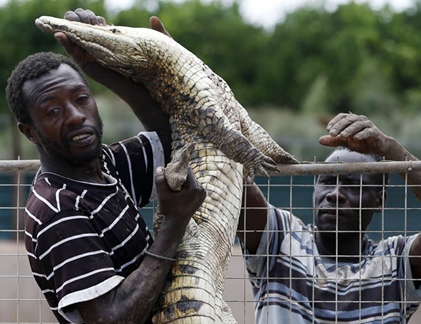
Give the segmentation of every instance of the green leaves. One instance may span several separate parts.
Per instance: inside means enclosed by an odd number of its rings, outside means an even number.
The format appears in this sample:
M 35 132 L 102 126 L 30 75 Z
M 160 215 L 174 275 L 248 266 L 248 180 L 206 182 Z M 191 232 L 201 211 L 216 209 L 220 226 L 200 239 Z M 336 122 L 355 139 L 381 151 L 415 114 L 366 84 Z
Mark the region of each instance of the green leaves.
M 198 0 L 186 1 L 182 3 L 160 0 L 152 7 L 147 2 L 136 1 L 133 8 L 116 13 L 107 12 L 103 0 L 23 1 L 12 0 L 0 9 L 0 83 L 3 98 L 7 79 L 15 65 L 24 57 L 38 51 L 64 52 L 52 36 L 44 34 L 34 26 L 34 19 L 42 15 L 62 17 L 67 10 L 73 10 L 78 7 L 88 8 L 105 17 L 108 22 L 120 25 L 148 27 L 150 15 L 157 15 L 163 22 L 173 38 L 198 56 L 228 82 L 240 102 L 247 107 L 274 106 L 283 108 L 288 107 L 294 112 L 333 113 L 350 110 L 356 113 L 368 113 L 374 109 L 376 113 L 389 114 L 396 106 L 401 111 L 412 111 L 420 99 L 421 69 L 421 8 L 419 4 L 413 11 L 396 13 L 387 6 L 376 12 L 366 4 L 352 3 L 340 6 L 333 13 L 320 6 L 305 6 L 287 15 L 284 21 L 277 23 L 273 33 L 245 22 L 241 15 L 240 0 L 227 5 L 222 1 L 203 2 Z M 0 107 L 0 112 L 6 112 L 4 99 Z M 94 86 L 95 91 L 104 91 L 101 87 Z

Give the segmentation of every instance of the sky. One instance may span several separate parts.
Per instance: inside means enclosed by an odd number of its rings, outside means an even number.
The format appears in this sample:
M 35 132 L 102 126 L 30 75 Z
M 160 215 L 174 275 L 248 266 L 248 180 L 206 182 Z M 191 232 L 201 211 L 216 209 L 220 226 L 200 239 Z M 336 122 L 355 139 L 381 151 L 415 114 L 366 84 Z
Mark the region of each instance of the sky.
M 335 10 L 336 7 L 341 4 L 349 3 L 351 0 L 241 0 L 240 5 L 240 10 L 246 21 L 253 24 L 261 25 L 270 30 L 278 21 L 282 21 L 283 18 L 287 13 L 292 12 L 298 7 L 305 5 L 317 4 L 324 3 L 326 10 Z M 393 10 L 400 12 L 400 11 L 408 9 L 414 6 L 414 0 L 353 0 L 357 3 L 369 3 L 373 9 L 378 9 L 383 7 L 384 5 L 389 4 Z M 106 2 L 110 8 L 115 9 L 125 8 L 129 7 L 133 4 L 133 0 L 106 0 Z M 152 6 L 153 6 L 155 2 L 154 0 L 144 0 Z M 183 2 L 183 0 L 168 0 L 166 1 Z M 228 3 L 232 3 L 232 0 L 224 0 Z M 210 0 L 202 0 L 205 2 Z

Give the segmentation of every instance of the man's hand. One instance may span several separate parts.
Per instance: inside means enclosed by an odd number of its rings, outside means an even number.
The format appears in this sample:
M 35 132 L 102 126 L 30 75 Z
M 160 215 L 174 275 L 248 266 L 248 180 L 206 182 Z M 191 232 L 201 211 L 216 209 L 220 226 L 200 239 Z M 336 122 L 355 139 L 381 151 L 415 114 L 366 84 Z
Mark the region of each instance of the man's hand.
M 320 136 L 319 143 L 326 146 L 330 146 L 334 147 L 339 146 L 344 146 L 354 151 L 364 153 L 377 154 L 381 156 L 385 156 L 389 149 L 390 141 L 390 137 L 381 132 L 365 115 L 357 115 L 350 113 L 340 113 L 329 122 L 327 126 L 328 135 Z
M 169 222 L 174 225 L 174 229 L 178 230 L 182 230 L 182 235 L 184 235 L 184 231 L 190 219 L 203 202 L 206 196 L 206 191 L 196 179 L 190 167 L 188 169 L 188 176 L 180 191 L 174 191 L 170 189 L 165 178 L 165 169 L 159 167 L 156 172 L 156 182 L 159 204 L 159 210 L 165 217 L 166 222 Z
M 82 68 L 89 63 L 96 62 L 96 59 L 79 46 L 70 41 L 64 33 L 60 32 L 56 32 L 54 36 L 67 52 L 70 57 Z M 100 25 L 105 26 L 106 22 L 104 18 L 100 16 L 96 16 L 95 13 L 90 10 L 86 10 L 79 8 L 74 11 L 67 11 L 64 16 L 64 18 L 70 21 L 74 21 L 94 25 Z
M 154 16 L 153 15 L 150 19 L 150 25 L 151 29 L 155 30 L 164 34 L 172 38 L 168 31 L 165 28 L 165 27 L 158 17 Z
M 71 42 L 64 33 L 60 32 L 56 32 L 54 36 L 67 52 L 70 57 L 82 68 L 89 63 L 96 62 L 96 59 L 79 46 Z M 98 16 L 90 10 L 86 10 L 79 8 L 74 11 L 67 11 L 64 16 L 64 18 L 70 21 L 74 21 L 88 24 L 93 25 L 106 26 L 106 21 L 102 16 Z M 150 19 L 150 26 L 151 28 L 168 36 L 171 37 L 158 17 L 152 16 Z
M 171 263 L 154 257 L 146 257 L 139 267 L 135 270 L 117 286 L 108 292 L 93 299 L 76 305 L 86 323 L 144 323 L 150 314 L 159 296 L 170 269 Z M 206 195 L 205 190 L 196 180 L 190 168 L 189 168 L 187 180 L 183 185 L 181 191 L 172 191 L 167 184 L 163 168 L 159 167 L 156 171 L 156 183 L 160 207 L 165 217 L 151 247 L 148 252 L 167 258 L 173 258 L 180 242 L 185 232 L 186 227 L 192 215 L 200 206 Z

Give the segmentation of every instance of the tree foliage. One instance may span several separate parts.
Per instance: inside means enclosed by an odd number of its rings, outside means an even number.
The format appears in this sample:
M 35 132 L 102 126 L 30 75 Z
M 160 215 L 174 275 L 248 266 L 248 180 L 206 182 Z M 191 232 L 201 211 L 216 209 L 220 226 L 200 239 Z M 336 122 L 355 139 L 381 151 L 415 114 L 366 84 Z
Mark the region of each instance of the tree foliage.
M 154 9 L 147 8 L 148 1 L 136 1 L 132 8 L 117 13 L 107 12 L 103 0 L 67 0 L 23 1 L 11 0 L 0 9 L 0 44 L 0 79 L 2 92 L 13 67 L 27 55 L 40 51 L 50 51 L 63 52 L 52 36 L 43 34 L 34 24 L 35 18 L 42 15 L 62 17 L 65 11 L 81 7 L 91 9 L 116 25 L 147 27 L 150 15 L 157 15 L 165 24 L 172 37 L 199 57 L 228 82 L 240 102 L 247 107 L 274 106 L 300 113 L 333 113 L 350 110 L 356 113 L 370 113 L 391 114 L 397 109 L 411 113 L 421 105 L 421 54 L 421 4 L 419 0 L 413 10 L 397 13 L 392 11 L 388 6 L 376 11 L 365 4 L 351 3 L 339 6 L 333 13 L 320 6 L 302 7 L 291 13 L 271 31 L 246 23 L 240 13 L 238 0 L 227 6 L 223 1 L 202 2 L 198 0 L 192 0 L 177 4 L 169 1 L 158 0 Z M 5 111 L 4 99 L 0 110 Z
M 59 0 L 27 1 L 11 0 L 0 8 L 0 42 L 0 91 L 1 95 L 0 108 L 0 112 L 7 111 L 6 106 L 4 90 L 11 72 L 18 63 L 27 56 L 34 53 L 42 51 L 51 51 L 64 53 L 61 47 L 51 35 L 46 35 L 37 28 L 34 23 L 35 19 L 43 15 L 59 17 L 63 17 L 65 12 L 80 7 L 87 7 L 91 8 L 100 14 L 105 14 L 104 0 Z
M 239 11 L 238 3 L 228 7 L 220 1 L 214 1 L 206 5 L 198 0 L 177 4 L 165 1 L 159 1 L 159 6 L 153 14 L 158 16 L 165 25 L 171 36 L 201 59 L 217 73 L 222 76 L 235 91 L 236 95 L 241 99 L 243 104 L 250 104 L 256 101 L 256 97 L 260 94 L 255 87 L 257 83 L 257 72 L 261 64 L 260 60 L 264 55 L 265 45 L 267 38 L 263 29 L 245 23 Z M 142 21 L 147 22 L 144 12 L 144 8 L 140 7 L 120 12 L 114 19 L 116 25 L 139 26 L 139 17 L 143 17 Z

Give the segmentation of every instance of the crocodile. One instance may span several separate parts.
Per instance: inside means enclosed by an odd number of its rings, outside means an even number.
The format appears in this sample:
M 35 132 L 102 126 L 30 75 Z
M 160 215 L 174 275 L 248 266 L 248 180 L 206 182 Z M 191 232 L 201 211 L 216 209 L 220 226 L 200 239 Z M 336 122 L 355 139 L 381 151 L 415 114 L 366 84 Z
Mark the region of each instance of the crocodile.
M 276 143 L 260 125 L 252 121 L 244 107 L 238 102 L 227 83 L 194 54 L 170 37 L 151 29 L 108 25 L 104 26 L 90 25 L 42 15 L 35 22 L 37 27 L 47 33 L 63 32 L 72 41 L 94 56 L 99 63 L 137 82 L 142 83 L 170 117 L 172 136 L 172 158 L 181 150 L 186 164 L 190 166 L 198 181 L 208 192 L 202 205 L 192 218 L 176 253 L 176 260 L 173 264 L 162 293 L 153 312 L 153 323 L 237 323 L 223 297 L 225 277 L 229 263 L 240 211 L 244 175 L 254 178 L 259 173 L 269 178 L 269 173 L 277 170 L 277 163 L 292 164 L 299 163 L 295 158 Z M 159 211 L 154 220 L 154 230 L 159 231 Z M 175 182 L 174 189 L 184 181 L 183 177 Z M 174 171 L 175 176 L 180 172 Z

